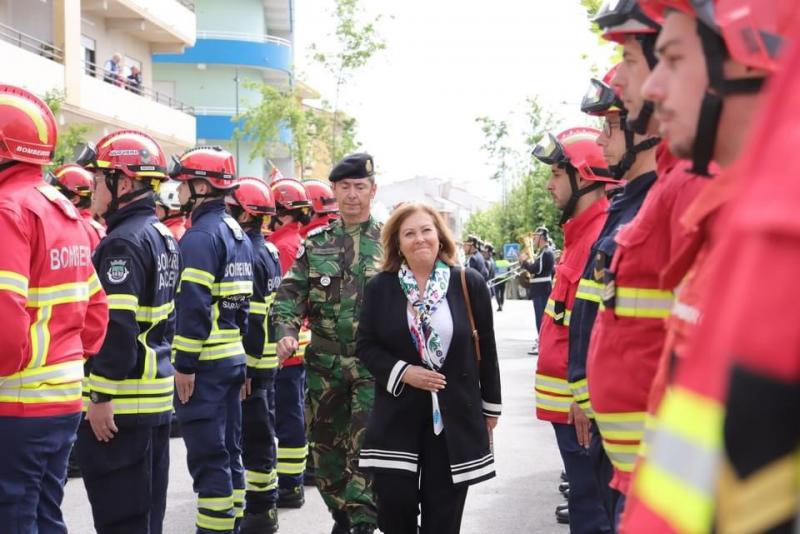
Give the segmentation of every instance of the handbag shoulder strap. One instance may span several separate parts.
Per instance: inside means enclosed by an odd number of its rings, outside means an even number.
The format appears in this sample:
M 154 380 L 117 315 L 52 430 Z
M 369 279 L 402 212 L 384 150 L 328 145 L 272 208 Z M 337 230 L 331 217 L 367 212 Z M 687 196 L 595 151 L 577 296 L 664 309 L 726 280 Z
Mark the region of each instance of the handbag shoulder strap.
M 477 330 L 475 322 L 471 303 L 471 299 L 466 280 L 466 269 L 462 267 L 460 274 L 463 293 L 471 329 L 471 336 L 472 336 L 476 354 L 477 362 L 481 362 L 481 355 L 478 330 Z

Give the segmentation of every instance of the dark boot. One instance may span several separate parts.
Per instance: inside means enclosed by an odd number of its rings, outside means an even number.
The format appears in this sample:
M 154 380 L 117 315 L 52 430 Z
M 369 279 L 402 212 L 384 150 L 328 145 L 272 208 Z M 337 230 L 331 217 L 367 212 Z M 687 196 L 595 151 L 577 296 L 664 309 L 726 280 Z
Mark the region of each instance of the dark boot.
M 559 510 L 556 511 L 556 518 L 558 523 L 561 524 L 569 524 L 569 514 L 568 507 L 567 509 Z
M 277 505 L 280 508 L 301 508 L 305 502 L 304 495 L 304 490 L 302 485 L 289 488 L 280 488 L 279 491 Z
M 278 530 L 278 516 L 277 509 L 273 504 L 265 513 L 257 514 L 253 514 L 245 513 L 241 523 L 240 534 L 275 534 Z
M 569 482 L 564 482 L 559 484 L 558 489 L 562 494 L 565 494 L 569 489 Z

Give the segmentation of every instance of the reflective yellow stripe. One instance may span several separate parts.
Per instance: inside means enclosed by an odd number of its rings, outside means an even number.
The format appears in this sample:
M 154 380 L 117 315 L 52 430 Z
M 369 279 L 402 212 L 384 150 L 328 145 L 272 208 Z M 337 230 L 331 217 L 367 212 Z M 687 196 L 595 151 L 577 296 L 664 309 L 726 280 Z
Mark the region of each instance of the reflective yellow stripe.
M 536 400 L 536 408 L 554 412 L 568 413 L 573 402 L 573 398 L 571 396 L 567 397 L 553 395 L 549 395 L 538 390 L 535 391 Z
M 669 317 L 672 307 L 674 297 L 673 292 L 653 289 L 622 287 L 617 287 L 616 292 L 615 308 L 614 309 L 616 315 L 620 316 L 646 318 L 664 318 Z
M 107 294 L 108 306 L 110 310 L 116 310 L 129 311 L 136 313 L 138 309 L 138 298 L 136 295 L 126 294 Z
M 88 281 L 89 295 L 91 297 L 95 295 L 98 292 L 103 289 L 102 285 L 98 279 L 95 272 L 93 270 Z
M 308 447 L 306 444 L 305 446 L 296 448 L 279 447 L 277 453 L 278 459 L 306 459 L 308 452 Z
M 571 318 L 571 310 L 567 309 L 560 313 L 558 315 L 555 310 L 555 301 L 552 299 L 548 299 L 547 304 L 545 309 L 545 313 L 551 317 L 556 321 L 562 321 L 563 326 L 568 326 Z
M 245 489 L 234 489 L 234 500 L 235 516 L 237 519 L 242 518 L 244 514 Z
M 644 431 L 645 421 L 647 416 L 646 412 L 610 413 L 605 413 L 595 412 L 596 419 L 601 434 L 604 438 L 612 440 L 631 441 L 641 441 L 644 435 Z
M 198 353 L 202 351 L 203 347 L 203 340 L 198 340 L 178 335 L 175 335 L 173 341 L 173 349 L 188 352 L 194 352 Z
M 707 532 L 711 530 L 714 513 L 713 496 L 716 485 L 722 445 L 722 428 L 724 413 L 721 405 L 715 401 L 682 388 L 676 387 L 667 391 L 653 429 L 652 439 L 648 446 L 648 456 L 642 464 L 634 481 L 633 490 L 648 507 L 663 518 L 677 530 L 683 532 Z
M 204 347 L 201 352 L 199 358 L 200 361 L 205 361 L 216 360 L 244 354 L 244 349 L 240 340 L 236 342 L 207 347 Z
M 170 392 L 169 394 L 149 397 L 138 397 L 134 398 L 118 397 L 113 398 L 111 402 L 115 414 L 125 415 L 136 414 L 151 414 L 168 412 L 172 412 L 173 408 L 173 394 Z M 85 412 L 90 402 L 86 388 L 84 388 L 83 405 L 83 410 Z
M 25 298 L 28 296 L 28 285 L 29 281 L 26 277 L 11 271 L 0 270 L 0 290 L 5 290 L 13 292 Z
M 238 328 L 230 329 L 221 329 L 213 328 L 204 344 L 227 343 L 235 342 L 242 337 Z
M 199 508 L 215 511 L 224 511 L 233 507 L 233 495 L 222 497 L 199 497 L 197 504 Z
M 568 395 L 572 399 L 572 392 L 567 380 L 555 377 L 548 376 L 540 373 L 536 373 L 535 380 L 535 389 L 551 393 L 562 395 Z
M 245 474 L 246 480 L 246 491 L 265 492 L 277 489 L 278 477 L 277 470 L 273 469 L 268 473 L 247 470 Z
M 617 469 L 624 472 L 632 472 L 635 464 L 639 448 L 639 443 L 629 444 L 612 443 L 603 439 L 603 448 L 610 460 L 613 466 Z
M 581 279 L 576 294 L 576 298 L 598 303 L 602 303 L 602 297 L 605 286 L 604 284 L 587 279 Z
M 50 342 L 49 321 L 52 317 L 52 306 L 43 306 L 38 309 L 36 320 L 30 327 L 31 351 L 31 359 L 27 366 L 28 369 L 44 366 L 49 348 Z
M 211 516 L 198 512 L 196 518 L 196 527 L 214 531 L 226 532 L 233 531 L 235 524 L 235 517 L 233 516 L 223 518 Z
M 277 470 L 279 474 L 288 475 L 299 475 L 305 472 L 305 460 L 298 462 L 277 462 Z
M 27 307 L 33 307 L 53 306 L 60 304 L 88 301 L 89 295 L 89 281 L 63 284 L 54 286 L 33 288 L 29 288 Z
M 7 402 L 36 403 L 70 401 L 79 399 L 83 369 L 83 361 L 77 360 L 59 364 L 29 368 L 11 375 L 0 378 L 0 401 Z M 76 387 L 78 392 L 76 397 Z
M 136 313 L 136 320 L 140 322 L 148 322 L 157 323 L 168 319 L 170 314 L 174 311 L 174 301 L 171 301 L 163 305 L 154 307 L 140 306 Z
M 249 313 L 257 315 L 267 315 L 268 311 L 268 306 L 266 302 L 251 301 L 250 304 Z
M 255 357 L 251 355 L 247 355 L 247 366 L 254 369 L 261 369 L 265 370 L 274 369 L 278 367 L 278 360 L 277 356 L 263 356 L 260 358 Z
M 88 378 L 88 386 L 91 390 L 112 395 L 139 395 L 172 394 L 174 386 L 174 377 L 147 379 L 134 379 L 114 380 L 99 376 L 91 373 Z
M 252 281 L 233 281 L 229 282 L 222 282 L 211 285 L 211 291 L 213 296 L 225 297 L 233 295 L 252 295 L 253 291 L 253 285 Z
M 196 268 L 186 267 L 183 271 L 181 277 L 181 284 L 185 282 L 192 282 L 207 287 L 211 289 L 214 283 L 214 275 L 208 272 Z

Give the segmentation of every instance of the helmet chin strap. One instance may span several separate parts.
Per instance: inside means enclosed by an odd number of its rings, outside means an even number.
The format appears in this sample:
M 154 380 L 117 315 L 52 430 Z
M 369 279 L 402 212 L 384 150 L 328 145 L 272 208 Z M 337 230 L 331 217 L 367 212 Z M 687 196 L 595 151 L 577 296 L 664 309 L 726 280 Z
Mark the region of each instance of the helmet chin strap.
M 118 195 L 118 190 L 119 180 L 121 176 L 119 171 L 115 171 L 104 172 L 104 182 L 111 195 L 111 199 L 105 212 L 99 215 L 104 219 L 106 219 L 120 209 L 120 203 L 131 201 L 146 191 L 134 189 L 122 195 Z
M 562 215 L 559 222 L 560 225 L 565 224 L 573 215 L 579 199 L 583 196 L 604 186 L 602 182 L 595 182 L 580 190 L 578 186 L 577 170 L 571 165 L 567 163 L 566 169 L 569 179 L 570 185 L 572 192 L 571 196 L 562 211 Z
M 198 206 L 197 200 L 199 199 L 216 198 L 216 196 L 207 194 L 198 194 L 195 188 L 195 179 L 191 179 L 186 182 L 190 192 L 189 198 L 186 203 L 181 204 L 180 211 L 181 214 L 188 214 L 194 210 Z
M 620 181 L 631 168 L 635 162 L 638 154 L 654 147 L 660 143 L 661 139 L 657 137 L 650 138 L 636 144 L 634 137 L 634 130 L 630 128 L 627 118 L 627 112 L 620 117 L 620 125 L 625 135 L 626 152 L 618 163 L 609 167 L 609 170 L 612 177 Z

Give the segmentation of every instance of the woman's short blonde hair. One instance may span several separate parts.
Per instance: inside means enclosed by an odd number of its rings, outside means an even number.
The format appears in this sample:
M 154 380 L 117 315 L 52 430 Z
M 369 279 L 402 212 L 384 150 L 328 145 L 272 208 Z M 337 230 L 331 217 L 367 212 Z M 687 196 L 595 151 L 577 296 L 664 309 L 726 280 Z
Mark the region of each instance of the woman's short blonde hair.
M 432 219 L 437 232 L 440 244 L 440 251 L 438 257 L 445 263 L 451 266 L 456 265 L 457 251 L 455 241 L 449 229 L 440 214 L 428 205 L 420 203 L 406 203 L 394 210 L 382 230 L 381 238 L 383 249 L 383 256 L 381 266 L 381 271 L 392 272 L 398 272 L 403 261 L 400 253 L 399 236 L 400 227 L 407 218 L 413 214 L 420 212 L 428 214 Z

